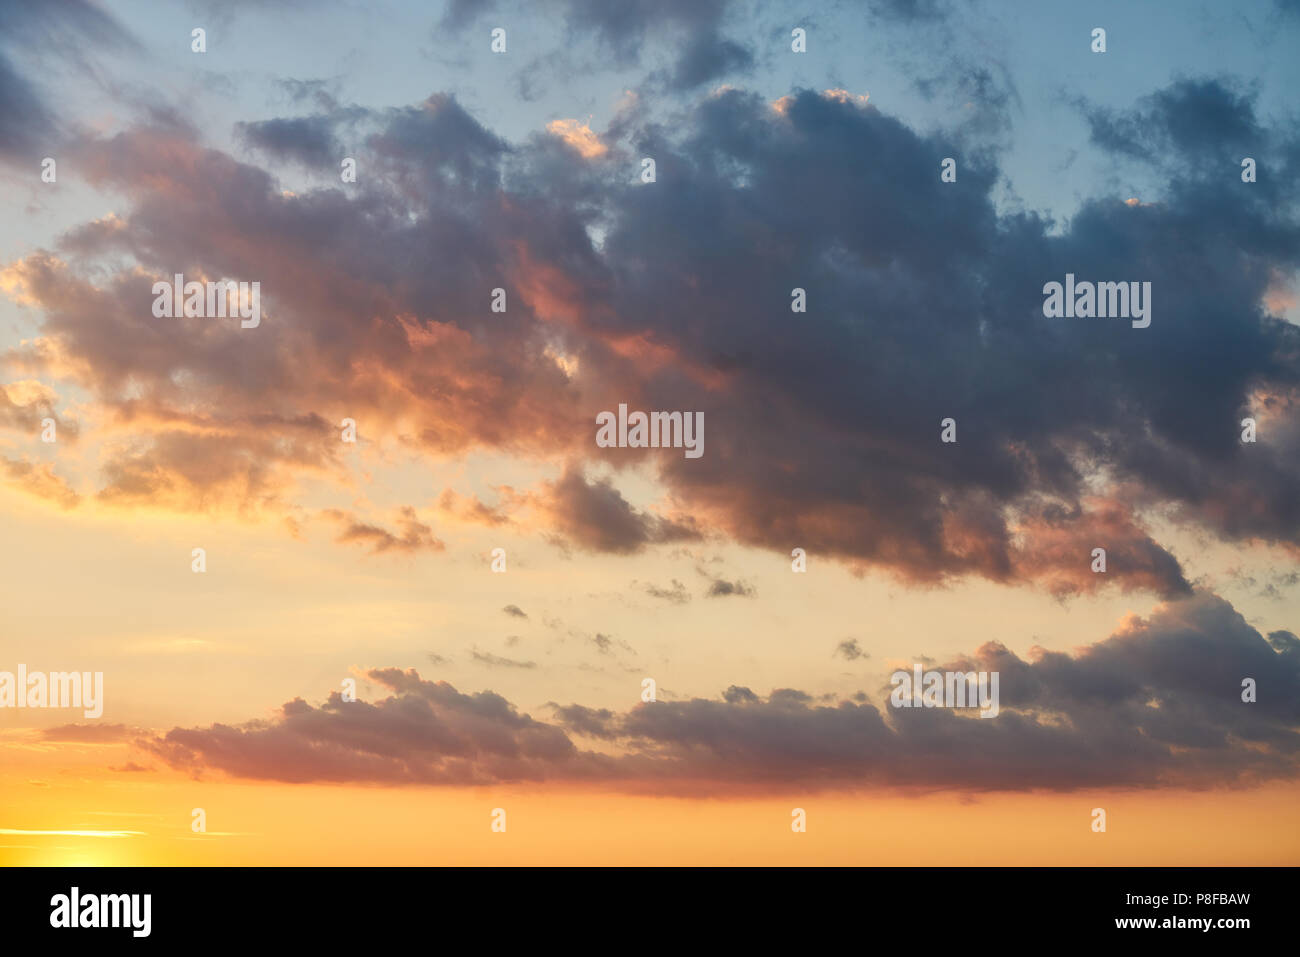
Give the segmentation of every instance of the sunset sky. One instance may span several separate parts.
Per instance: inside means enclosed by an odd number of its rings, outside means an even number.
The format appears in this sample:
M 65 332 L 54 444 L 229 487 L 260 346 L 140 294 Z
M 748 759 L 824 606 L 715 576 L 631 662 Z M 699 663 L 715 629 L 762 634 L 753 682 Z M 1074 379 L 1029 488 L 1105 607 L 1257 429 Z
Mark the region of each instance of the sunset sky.
M 104 712 L 0 707 L 0 864 L 1300 864 L 1300 123 L 1300 4 L 894 0 L 810 4 L 716 0 L 181 3 L 0 0 L 0 670 L 103 672 Z M 1000 715 L 889 707 L 889 674 L 914 666 L 1000 673 Z M 153 284 L 179 275 L 260 283 L 261 320 L 155 317 Z M 1152 282 L 1152 321 L 1043 317 L 1044 283 L 1084 279 Z M 703 451 L 598 447 L 596 416 L 627 408 L 704 413 Z

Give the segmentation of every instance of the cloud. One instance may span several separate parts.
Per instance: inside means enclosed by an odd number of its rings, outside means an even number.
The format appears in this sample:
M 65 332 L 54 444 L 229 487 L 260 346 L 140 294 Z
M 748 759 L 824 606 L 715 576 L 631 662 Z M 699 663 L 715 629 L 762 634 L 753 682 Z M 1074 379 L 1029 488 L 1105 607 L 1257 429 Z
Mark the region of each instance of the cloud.
M 729 596 L 752 597 L 756 596 L 756 591 L 752 586 L 740 581 L 732 582 L 721 579 L 714 579 L 711 584 L 705 597 L 724 597 Z
M 490 652 L 479 652 L 476 648 L 472 653 L 473 660 L 492 668 L 502 668 L 533 669 L 537 668 L 537 663 L 533 661 L 516 660 L 497 655 Z
M 34 463 L 24 460 L 14 459 L 0 455 L 0 470 L 10 484 L 35 497 L 51 501 L 66 509 L 75 508 L 82 498 L 68 483 L 65 479 L 55 473 L 50 463 Z
M 547 706 L 552 709 L 561 726 L 569 731 L 588 737 L 613 739 L 615 735 L 611 729 L 616 725 L 618 715 L 610 709 L 593 709 L 579 705 L 562 705 L 552 702 Z
M 376 670 L 367 674 L 393 693 L 376 703 L 343 702 L 337 691 L 319 708 L 295 698 L 272 720 L 171 731 L 146 743 L 146 750 L 177 768 L 283 781 L 478 784 L 524 780 L 601 781 L 632 788 L 671 786 L 697 793 L 744 789 L 901 787 L 1006 790 L 1243 785 L 1300 775 L 1300 639 L 1286 631 L 1261 636 L 1224 599 L 1202 593 L 1160 605 L 1148 618 L 1129 617 L 1110 637 L 1071 654 L 1036 649 L 1024 660 L 996 642 L 946 664 L 945 669 L 999 672 L 1001 714 L 988 720 L 944 709 L 895 709 L 887 706 L 888 686 L 871 695 L 822 705 L 797 689 L 777 689 L 765 695 L 734 685 L 721 698 L 642 703 L 625 712 L 552 704 L 555 725 L 534 720 L 491 691 L 466 696 L 444 682 L 423 681 L 414 671 Z M 596 738 L 617 749 L 598 753 L 580 749 L 569 735 Z M 1257 681 L 1258 701 L 1242 702 L 1244 678 Z
M 949 7 L 947 0 L 869 0 L 869 7 L 872 13 L 884 19 L 904 23 L 935 20 L 941 18 L 947 14 Z
M 511 616 L 525 619 L 529 616 L 521 609 L 516 605 L 510 604 L 503 607 L 502 611 Z
M 666 588 L 649 583 L 644 584 L 644 591 L 652 597 L 670 602 L 674 604 L 684 604 L 690 601 L 691 597 L 683 583 L 673 578 L 670 583 L 671 587 Z
M 1263 638 L 1222 599 L 1203 595 L 1162 606 L 1148 620 L 1132 619 L 1108 639 L 1072 655 L 1039 650 L 1026 662 L 996 643 L 983 646 L 974 656 L 949 663 L 949 669 L 1000 671 L 1003 714 L 993 719 L 960 717 L 948 710 L 875 708 L 868 704 L 814 705 L 802 692 L 776 691 L 763 698 L 744 688 L 733 688 L 723 701 L 696 699 L 643 706 L 605 720 L 595 731 L 630 743 L 683 776 L 767 783 L 963 787 L 984 790 L 1069 789 L 1102 786 L 1153 787 L 1163 783 L 1199 786 L 1295 776 L 1298 771 L 1300 704 L 1294 694 L 1300 680 L 1300 644 L 1288 635 Z M 1272 689 L 1267 711 L 1241 701 L 1241 679 L 1249 676 Z
M 849 661 L 870 657 L 868 653 L 864 652 L 861 648 L 856 638 L 842 640 L 837 646 L 833 654 L 840 656 Z
M 490 507 L 472 495 L 462 495 L 447 487 L 440 495 L 438 501 L 438 509 L 441 514 L 457 521 L 494 527 L 510 524 L 510 519 L 500 507 Z M 509 496 L 513 490 L 507 488 L 503 490 Z
M 319 113 L 309 117 L 275 118 L 269 120 L 236 124 L 236 132 L 250 145 L 261 150 L 276 161 L 294 160 L 309 168 L 338 167 L 344 152 L 334 136 L 335 119 Z
M 1218 539 L 1300 546 L 1300 330 L 1262 304 L 1300 264 L 1300 223 L 1282 189 L 1300 173 L 1297 138 L 1257 115 L 1252 97 L 1219 80 L 1177 82 L 1123 112 L 1084 107 L 1099 145 L 1159 173 L 1165 192 L 1129 207 L 1122 196 L 1088 196 L 1068 223 L 999 208 L 997 158 L 979 151 L 962 159 L 960 189 L 934 174 L 952 143 L 842 94 L 795 90 L 777 112 L 764 97 L 733 88 L 688 104 L 670 129 L 630 114 L 608 148 L 658 157 L 657 183 L 630 183 L 619 162 L 579 163 L 553 135 L 506 143 L 445 94 L 390 110 L 324 109 L 312 129 L 280 128 L 306 148 L 324 128 L 366 127 L 367 176 L 286 196 L 270 172 L 201 145 L 196 132 L 158 124 L 80 141 L 74 154 L 90 185 L 127 198 L 113 223 L 91 222 L 7 267 L 7 289 L 43 314 L 41 338 L 2 357 L 33 375 L 55 374 L 86 390 L 117 439 L 104 448 L 102 504 L 283 514 L 301 501 L 305 476 L 348 484 L 333 424 L 346 415 L 370 423 L 367 437 L 440 460 L 484 451 L 564 463 L 559 476 L 527 492 L 501 488 L 496 506 L 444 490 L 438 509 L 454 520 L 504 526 L 531 512 L 530 530 L 581 550 L 630 555 L 659 544 L 708 537 L 789 554 L 791 548 L 920 584 L 974 577 L 1070 596 L 1109 587 L 1186 595 L 1189 582 L 1172 547 L 1152 537 L 1153 518 L 1168 518 Z M 261 280 L 266 314 L 258 330 L 151 316 L 150 284 L 177 272 Z M 710 426 L 702 459 L 594 446 L 594 414 L 624 401 L 634 408 L 699 410 Z M 1043 320 L 1042 285 L 1065 275 L 1152 281 L 1154 323 L 1141 331 L 1098 320 Z M 643 8 L 593 9 L 590 30 L 630 39 L 649 26 Z M 1270 174 L 1249 187 L 1214 171 L 1250 140 Z M 628 469 L 659 487 L 664 513 L 638 508 L 620 492 Z M 672 22 L 715 22 L 722 6 L 668 14 Z M 1254 446 L 1238 440 L 1244 414 L 1267 424 Z M 793 286 L 808 291 L 809 314 L 793 319 L 788 304 Z M 1108 549 L 1108 574 L 1089 571 L 1094 547 Z M 957 420 L 958 442 L 939 442 L 939 422 Z M 494 288 L 507 291 L 507 312 L 489 312 Z
M 102 467 L 103 484 L 96 496 L 102 504 L 119 507 L 169 507 L 179 510 L 205 511 L 221 506 L 249 514 L 282 505 L 296 478 L 306 471 L 326 471 L 335 452 L 308 423 L 279 423 L 278 434 L 260 430 L 248 423 L 212 423 L 211 431 L 194 431 L 189 427 L 168 431 L 164 426 L 148 438 L 114 443 L 107 451 Z
M 547 517 L 559 536 L 587 550 L 600 552 L 633 553 L 650 544 L 697 539 L 700 535 L 690 525 L 659 517 L 633 508 L 607 477 L 588 482 L 580 468 L 570 465 L 560 479 L 546 484 L 544 491 L 535 500 L 535 504 Z
M 606 154 L 608 149 L 588 125 L 572 119 L 560 119 L 549 122 L 546 130 L 569 146 L 585 159 L 594 159 Z
M 750 49 L 711 30 L 703 30 L 693 34 L 683 47 L 681 55 L 669 74 L 668 87 L 680 91 L 691 90 L 722 77 L 747 72 L 751 69 L 754 63 L 754 55 Z
M 358 700 L 346 703 L 337 691 L 319 708 L 298 699 L 285 704 L 276 718 L 240 727 L 215 725 L 207 729 L 174 729 L 151 743 L 148 750 L 170 765 L 196 771 L 218 769 L 238 777 L 301 783 L 313 781 L 366 781 L 383 784 L 475 784 L 592 775 L 603 759 L 579 751 L 560 729 L 534 720 L 494 693 L 463 694 L 444 682 L 425 682 L 413 671 L 377 668 L 366 675 L 391 690 L 392 695 L 374 704 Z
M 1120 588 L 1126 591 L 1145 589 L 1167 596 L 1190 593 L 1192 589 L 1175 557 L 1152 540 L 1137 523 L 1130 510 L 1117 502 L 1093 502 L 1085 500 L 1082 506 L 1071 509 L 1050 507 L 1026 516 L 1013 528 L 1021 546 L 1015 550 L 1010 575 L 1016 578 L 1034 578 L 1054 595 L 1061 597 L 1093 592 L 1100 588 L 1107 575 L 1115 575 Z M 1105 575 L 1092 569 L 1090 540 L 1104 546 L 1106 555 Z M 1090 556 L 1088 561 L 1079 560 L 1082 555 Z
M 146 734 L 144 730 L 120 724 L 78 724 L 74 723 L 45 729 L 41 733 L 45 740 L 65 742 L 92 743 L 112 743 L 134 739 Z
M 434 536 L 431 527 L 419 521 L 413 508 L 406 506 L 399 509 L 397 520 L 399 531 L 395 533 L 380 526 L 362 522 L 350 514 L 334 510 L 327 510 L 324 514 L 344 526 L 335 540 L 340 543 L 369 545 L 372 555 L 391 551 L 410 553 L 422 551 L 444 551 L 445 545 Z
M 56 392 L 45 384 L 30 379 L 17 381 L 6 385 L 0 382 L 0 428 L 11 429 L 32 435 L 41 434 L 46 419 L 52 419 L 55 424 L 55 433 L 58 439 L 75 442 L 79 434 L 79 424 L 74 420 L 58 416 L 55 404 L 59 398 Z
M 1108 151 L 1163 163 L 1173 151 L 1183 151 L 1185 161 L 1192 155 L 1217 154 L 1237 161 L 1254 150 L 1266 137 L 1254 114 L 1253 95 L 1238 91 L 1219 79 L 1195 78 L 1180 80 L 1146 97 L 1134 109 L 1118 110 L 1089 106 L 1084 109 L 1093 141 Z
M 628 654 L 635 655 L 635 651 L 630 644 L 624 641 L 602 633 L 597 633 L 591 639 L 601 655 L 612 655 L 617 647 Z
M 2 51 L 0 51 L 0 158 L 15 163 L 31 163 L 40 159 L 49 152 L 54 144 L 42 140 L 37 131 L 54 128 L 53 116 L 34 88 L 15 68 Z
M 746 46 L 722 35 L 721 27 L 733 5 L 729 0 L 628 0 L 614 4 L 603 0 L 547 0 L 541 5 L 563 17 L 570 43 L 583 38 L 593 38 L 602 50 L 602 60 L 612 59 L 614 68 L 626 68 L 639 63 L 644 49 L 652 41 L 661 41 L 680 52 L 671 68 L 661 76 L 671 90 L 689 90 L 726 74 L 750 70 L 754 61 L 753 52 Z M 440 23 L 442 28 L 463 29 L 496 6 L 494 2 L 472 3 L 465 0 L 449 0 Z
M 97 53 L 139 50 L 138 43 L 112 15 L 90 0 L 64 0 L 48 3 L 0 3 L 0 160 L 31 166 L 47 155 L 58 159 L 69 134 L 67 121 L 56 113 L 41 85 L 27 78 L 48 76 L 54 63 L 77 70 L 90 82 L 99 81 L 94 63 Z M 39 68 L 23 70 L 23 62 L 39 64 Z
M 11 836 L 65 836 L 95 838 L 118 838 L 144 836 L 146 832 L 127 830 L 31 830 L 7 828 L 0 828 L 0 835 Z M 42 782 L 40 786 L 45 786 Z

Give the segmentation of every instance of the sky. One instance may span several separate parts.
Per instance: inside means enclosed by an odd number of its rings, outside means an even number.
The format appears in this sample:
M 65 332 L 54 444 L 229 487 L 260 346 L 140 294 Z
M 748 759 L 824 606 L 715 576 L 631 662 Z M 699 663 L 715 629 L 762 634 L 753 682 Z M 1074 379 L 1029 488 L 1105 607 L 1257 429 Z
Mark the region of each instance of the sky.
M 1300 864 L 1300 330 L 1299 4 L 1286 0 L 1215 4 L 876 0 L 808 5 L 720 0 L 363 3 L 0 1 L 0 756 L 0 864 Z M 1000 713 L 892 706 L 890 674 L 913 667 L 1000 675 Z M 1150 283 L 1150 322 L 1044 314 L 1045 284 L 1078 281 Z M 701 417 L 701 453 L 602 444 L 598 416 L 621 407 Z M 259 319 L 158 315 L 154 283 L 257 282 Z M 4 706 L 4 674 L 102 672 L 103 711 Z

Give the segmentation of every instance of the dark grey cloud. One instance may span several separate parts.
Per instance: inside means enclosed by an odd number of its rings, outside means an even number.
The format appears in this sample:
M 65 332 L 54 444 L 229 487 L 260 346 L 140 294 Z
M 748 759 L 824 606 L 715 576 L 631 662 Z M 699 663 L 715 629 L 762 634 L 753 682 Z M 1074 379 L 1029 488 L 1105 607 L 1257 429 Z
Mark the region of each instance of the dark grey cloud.
M 55 61 L 94 76 L 88 67 L 95 52 L 112 52 L 137 49 L 136 41 L 110 13 L 88 0 L 50 0 L 42 3 L 0 2 L 0 160 L 33 164 L 49 155 L 57 159 L 69 133 L 66 120 L 60 117 L 32 76 L 42 76 Z M 23 69 L 18 61 L 41 64 L 47 69 Z
M 965 717 L 944 709 L 877 709 L 866 703 L 816 706 L 801 692 L 775 692 L 763 699 L 747 689 L 732 689 L 722 702 L 698 699 L 639 707 L 588 730 L 598 736 L 624 740 L 672 765 L 675 773 L 710 778 L 722 767 L 751 782 L 808 781 L 934 786 L 937 782 L 988 790 L 1114 786 L 1245 784 L 1268 778 L 1293 778 L 1300 769 L 1300 643 L 1288 634 L 1262 637 L 1223 600 L 1201 595 L 1166 605 L 1151 616 L 1074 655 L 1044 651 L 1026 662 L 996 643 L 944 666 L 956 670 L 999 670 L 1002 714 L 992 719 Z M 1242 702 L 1242 679 L 1256 679 L 1261 696 L 1255 705 Z
M 68 742 L 93 743 L 112 743 L 131 740 L 146 734 L 144 730 L 121 724 L 96 723 L 92 724 L 79 724 L 75 723 L 44 729 L 41 733 L 45 740 Z
M 405 506 L 398 510 L 397 521 L 399 531 L 395 532 L 381 526 L 359 520 L 351 514 L 337 510 L 324 510 L 323 515 L 343 525 L 335 540 L 344 544 L 359 544 L 368 546 L 373 554 L 396 552 L 442 551 L 446 547 L 433 533 L 432 528 L 419 520 L 413 508 Z
M 393 668 L 368 673 L 393 693 L 380 701 L 344 703 L 336 691 L 320 708 L 295 699 L 273 720 L 172 731 L 143 745 L 174 767 L 285 781 L 367 781 L 379 783 L 497 783 L 515 780 L 600 780 L 638 789 L 667 787 L 702 792 L 750 789 L 901 787 L 1006 790 L 1241 785 L 1300 776 L 1300 639 L 1282 630 L 1263 637 L 1221 598 L 1200 594 L 1162 605 L 1148 618 L 1131 620 L 1109 638 L 1070 654 L 1037 650 L 1026 661 L 996 642 L 943 665 L 941 670 L 998 671 L 1000 714 L 986 719 L 943 709 L 889 707 L 889 688 L 826 704 L 797 689 L 777 689 L 764 696 L 742 686 L 730 686 L 721 698 L 641 703 L 625 712 L 551 703 L 556 724 L 536 721 L 490 691 L 471 695 Z M 599 739 L 607 745 L 602 753 L 581 750 L 569 735 Z M 1242 702 L 1242 682 L 1249 677 L 1257 683 L 1257 702 Z
M 734 74 L 748 72 L 754 64 L 754 55 L 750 49 L 713 31 L 704 31 L 690 38 L 669 75 L 669 88 L 679 91 L 691 90 L 703 84 Z
M 53 501 L 65 508 L 72 509 L 80 503 L 81 497 L 69 484 L 66 479 L 56 473 L 51 463 L 40 463 L 0 455 L 0 474 L 9 480 L 10 484 L 31 495 Z
M 662 36 L 664 31 L 677 31 L 686 36 L 706 36 L 716 39 L 718 29 L 730 5 L 730 0 L 625 0 L 619 3 L 609 3 L 602 0 L 552 0 L 563 9 L 570 30 L 579 34 L 593 34 L 623 63 L 635 62 L 650 35 Z
M 734 582 L 721 579 L 714 579 L 706 593 L 706 597 L 725 597 L 729 596 L 752 597 L 756 596 L 756 590 L 751 586 L 741 581 Z
M 1133 208 L 1117 198 L 1090 200 L 1060 236 L 1033 215 L 997 216 L 990 197 L 997 170 L 963 159 L 963 187 L 949 191 L 936 174 L 946 148 L 878 112 L 806 93 L 795 97 L 776 121 L 756 98 L 733 92 L 701 105 L 687 147 L 659 161 L 661 190 L 632 191 L 605 248 L 612 259 L 638 257 L 608 314 L 627 326 L 651 325 L 685 354 L 709 362 L 729 379 L 728 403 L 700 389 L 695 401 L 719 427 L 714 450 L 698 463 L 666 461 L 665 469 L 686 499 L 730 515 L 733 533 L 749 541 L 817 547 L 893 565 L 918 578 L 942 577 L 968 568 L 1002 581 L 1064 574 L 1063 590 L 1096 587 L 1068 570 L 1089 538 L 1117 543 L 1130 557 L 1131 583 L 1171 594 L 1188 588 L 1175 558 L 1149 538 L 1136 516 L 1086 501 L 1084 479 L 1099 464 L 1120 464 L 1139 488 L 1152 481 L 1164 487 L 1156 499 L 1213 500 L 1197 517 L 1236 537 L 1230 523 L 1249 523 L 1248 534 L 1294 541 L 1297 459 L 1283 429 L 1270 449 L 1242 449 L 1235 421 L 1255 388 L 1294 389 L 1296 328 L 1261 315 L 1259 304 L 1274 268 L 1294 268 L 1297 232 L 1293 211 L 1273 212 L 1239 193 L 1235 168 L 1219 169 L 1218 199 L 1171 184 L 1176 202 Z M 1042 320 L 1042 283 L 1063 275 L 1129 276 L 1154 282 L 1160 318 L 1148 331 Z M 1220 221 L 1230 202 L 1229 220 L 1254 221 L 1258 235 L 1227 240 L 1217 226 L 1195 245 L 1185 239 Z M 1263 481 L 1265 506 L 1240 513 L 1226 503 Z M 938 443 L 938 423 L 949 415 L 968 428 L 955 446 Z M 792 318 L 787 304 L 793 285 L 809 289 L 810 314 Z M 689 316 L 745 315 L 743 335 L 724 324 L 693 323 Z M 686 383 L 652 391 L 679 402 Z M 754 435 L 786 436 L 784 443 L 742 440 Z M 745 237 L 781 237 L 761 250 Z M 800 463 L 797 479 L 785 467 L 792 453 Z
M 332 0 L 187 0 L 189 6 L 196 12 L 214 19 L 214 21 L 225 26 L 233 23 L 237 16 L 247 13 L 286 14 L 292 17 L 301 15 L 313 7 L 318 9 L 330 5 Z
M 367 173 L 348 191 L 334 185 L 287 198 L 268 172 L 202 147 L 181 130 L 148 128 L 85 143 L 77 159 L 92 183 L 128 194 L 120 227 L 88 226 L 64 238 L 64 262 L 38 252 L 18 272 L 46 313 L 44 329 L 87 374 L 87 389 L 137 416 L 220 423 L 228 434 L 206 439 L 159 438 L 140 463 L 116 464 L 114 483 L 140 489 L 187 488 L 187 462 L 208 462 L 258 414 L 299 435 L 302 416 L 371 413 L 373 422 L 413 422 L 401 439 L 440 456 L 482 447 L 567 461 L 562 477 L 502 505 L 534 507 L 562 543 L 623 555 L 657 544 L 716 534 L 788 555 L 791 548 L 929 583 L 974 575 L 1005 583 L 1035 583 L 1062 597 L 1112 585 L 1176 596 L 1191 588 L 1176 556 L 1148 530 L 1148 515 L 1165 513 L 1220 538 L 1300 545 L 1300 345 L 1297 330 L 1260 304 L 1274 283 L 1300 266 L 1300 222 L 1284 187 L 1300 173 L 1295 135 L 1256 116 L 1251 97 L 1218 80 L 1181 81 L 1125 111 L 1096 115 L 1099 145 L 1139 137 L 1117 160 L 1156 165 L 1165 191 L 1134 206 L 1113 195 L 1088 198 L 1068 224 L 996 208 L 997 158 L 961 155 L 958 183 L 941 183 L 937 172 L 952 143 L 866 105 L 801 90 L 774 105 L 740 90 L 700 99 L 671 130 L 634 122 L 604 156 L 585 160 L 550 134 L 508 145 L 447 96 L 367 115 Z M 190 267 L 216 275 L 260 275 L 276 316 L 258 329 L 256 354 L 210 326 L 157 326 L 137 273 L 103 273 L 103 262 L 127 254 L 159 276 Z M 703 458 L 593 446 L 593 415 L 626 401 L 634 408 L 701 410 L 707 424 Z M 1066 274 L 1153 282 L 1153 326 L 1042 318 L 1042 285 Z M 275 433 L 231 461 L 257 495 L 283 495 L 292 468 L 339 469 L 324 430 L 285 446 Z M 636 465 L 659 477 L 672 512 L 641 510 L 622 496 L 618 469 Z M 1268 421 L 1258 445 L 1239 442 L 1239 419 L 1261 401 Z M 1243 185 L 1232 151 L 1254 138 L 1261 181 Z M 640 154 L 658 157 L 658 182 L 642 185 L 627 174 Z M 510 295 L 507 313 L 489 314 L 487 295 L 498 285 Z M 1090 550 L 1101 545 L 1110 556 L 1106 576 L 1089 572 Z M 939 421 L 956 418 L 958 443 L 939 443 Z M 790 290 L 807 289 L 809 313 L 790 313 Z M 557 350 L 582 370 L 571 378 L 551 357 Z
M 8 42 L 36 48 L 82 63 L 87 49 L 138 50 L 140 44 L 121 23 L 99 4 L 88 0 L 49 0 L 43 3 L 6 2 L 0 5 L 0 36 Z
M 747 687 L 732 685 L 723 694 L 723 700 L 729 705 L 757 703 L 761 700 L 760 697 Z
M 378 668 L 367 675 L 392 690 L 392 695 L 374 704 L 358 700 L 346 703 L 337 691 L 319 708 L 298 699 L 285 704 L 276 718 L 239 727 L 215 725 L 207 729 L 176 729 L 155 740 L 148 749 L 171 765 L 195 770 L 219 769 L 234 775 L 290 782 L 329 781 L 367 781 L 383 784 L 485 784 L 508 780 L 541 780 L 553 777 L 580 778 L 595 773 L 603 762 L 596 756 L 579 752 L 562 730 L 520 713 L 508 701 L 491 692 L 464 695 L 446 683 L 421 680 L 415 672 Z
M 557 532 L 565 540 L 588 550 L 618 553 L 633 553 L 650 544 L 696 539 L 700 535 L 692 526 L 635 509 L 607 478 L 588 481 L 579 468 L 569 467 L 561 479 L 550 484 L 541 504 L 551 517 Z
M 465 27 L 476 20 L 479 16 L 496 10 L 497 6 L 496 0 L 446 0 L 443 14 L 439 22 L 440 27 L 445 28 L 460 29 Z
M 869 654 L 862 650 L 856 638 L 850 638 L 839 642 L 835 649 L 834 654 L 851 661 L 869 657 Z
M 937 20 L 952 12 L 949 0 L 868 0 L 868 7 L 873 14 L 885 20 L 905 24 Z
M 523 610 L 516 605 L 510 604 L 503 607 L 502 611 L 508 615 L 515 617 L 527 619 L 529 617 Z
M 618 649 L 635 657 L 635 652 L 631 645 L 626 641 L 601 633 L 596 633 L 591 640 L 602 655 L 611 655 Z

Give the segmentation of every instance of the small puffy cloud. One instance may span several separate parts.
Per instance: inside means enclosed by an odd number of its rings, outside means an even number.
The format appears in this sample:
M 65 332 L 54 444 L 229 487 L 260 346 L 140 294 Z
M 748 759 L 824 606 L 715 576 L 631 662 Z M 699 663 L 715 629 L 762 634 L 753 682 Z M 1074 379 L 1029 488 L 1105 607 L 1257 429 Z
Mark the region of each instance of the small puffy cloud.
M 395 552 L 443 551 L 446 546 L 434 536 L 431 527 L 419 521 L 414 508 L 406 506 L 399 509 L 397 517 L 397 531 L 361 521 L 351 514 L 335 510 L 328 510 L 324 513 L 343 527 L 334 540 L 346 544 L 359 544 L 368 546 L 372 554 Z
M 605 155 L 609 150 L 588 125 L 573 119 L 558 119 L 550 122 L 547 126 L 548 132 L 560 139 L 585 159 L 594 159 Z
M 11 485 L 33 496 L 53 502 L 66 509 L 75 508 L 82 498 L 68 483 L 64 478 L 55 473 L 50 463 L 37 463 L 0 456 L 0 472 Z
M 853 661 L 868 657 L 870 655 L 862 650 L 856 637 L 842 640 L 835 648 L 834 654 L 849 661 Z

